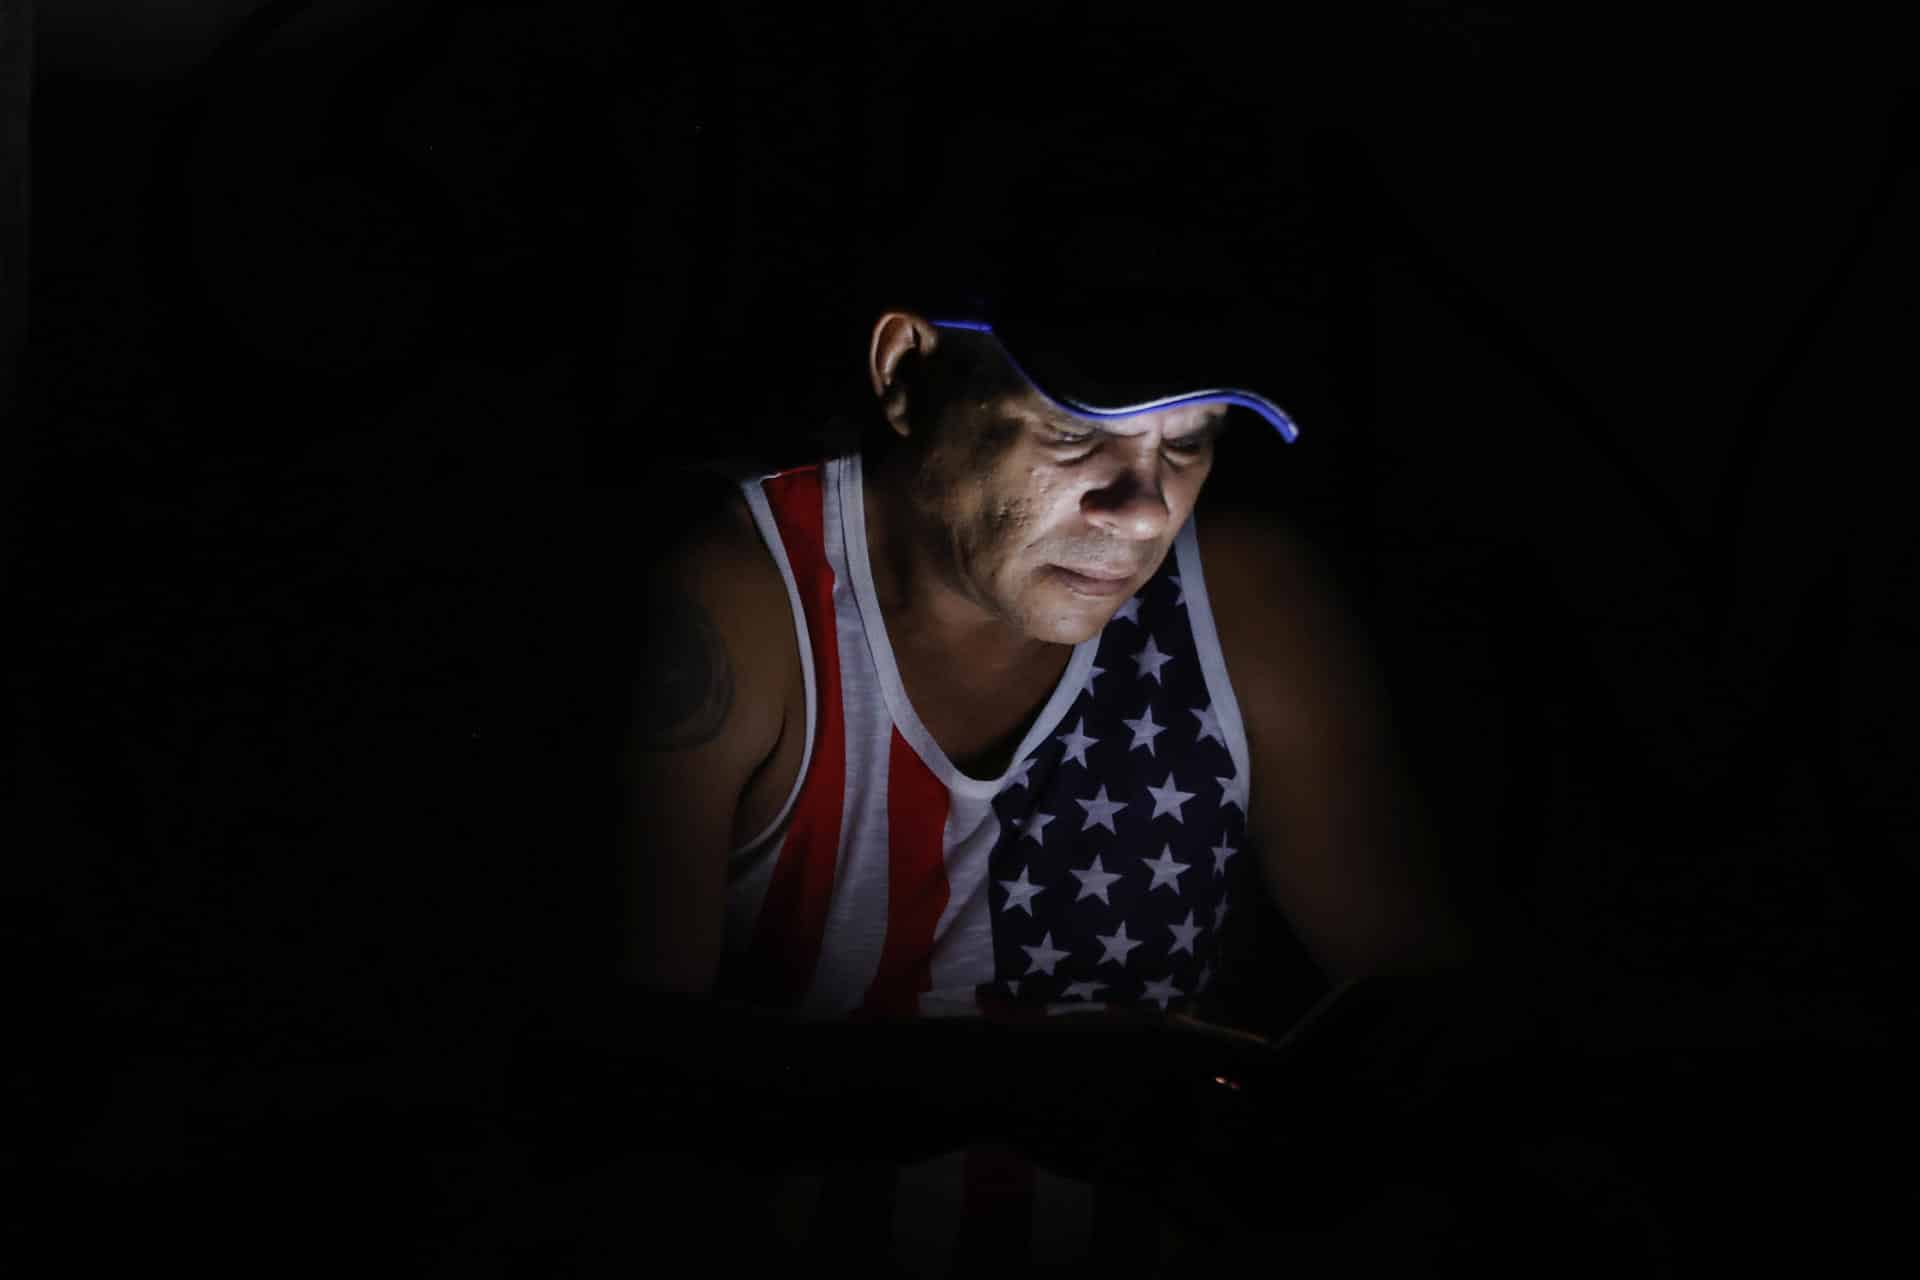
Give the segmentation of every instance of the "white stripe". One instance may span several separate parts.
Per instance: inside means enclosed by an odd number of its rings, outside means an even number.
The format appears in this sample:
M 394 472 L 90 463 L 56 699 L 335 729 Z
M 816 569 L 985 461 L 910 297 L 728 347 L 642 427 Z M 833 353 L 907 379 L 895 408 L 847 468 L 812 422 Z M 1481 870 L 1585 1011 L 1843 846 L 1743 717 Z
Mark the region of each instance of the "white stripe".
M 937 1277 L 950 1274 L 957 1244 L 964 1201 L 965 1150 L 954 1150 L 917 1165 L 902 1168 L 896 1180 L 892 1235 L 893 1256 L 895 1263 L 914 1276 Z
M 842 466 L 823 467 L 826 495 L 825 548 L 835 579 L 833 598 L 845 736 L 845 783 L 836 869 L 819 960 L 803 1010 L 825 1016 L 849 1013 L 858 1007 L 877 972 L 888 925 L 889 830 L 887 809 L 892 720 L 875 679 L 859 605 L 852 588 L 844 530 L 847 495 Z
M 931 963 L 931 984 L 935 991 L 961 991 L 970 996 L 974 987 L 992 980 L 995 969 L 990 895 L 989 854 L 1003 832 L 990 800 L 952 794 L 948 819 L 943 836 L 943 853 L 949 890 L 948 900 L 937 925 Z

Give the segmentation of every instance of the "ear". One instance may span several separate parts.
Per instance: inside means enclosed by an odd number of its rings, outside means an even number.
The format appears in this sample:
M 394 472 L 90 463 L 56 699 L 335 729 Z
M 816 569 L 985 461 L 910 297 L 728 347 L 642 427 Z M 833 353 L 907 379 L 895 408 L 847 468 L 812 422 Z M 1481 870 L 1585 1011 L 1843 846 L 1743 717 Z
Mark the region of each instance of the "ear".
M 904 438 L 909 435 L 909 383 L 918 377 L 914 359 L 923 362 L 938 346 L 939 332 L 933 324 L 915 313 L 892 311 L 879 316 L 870 341 L 869 360 L 870 383 L 893 430 Z

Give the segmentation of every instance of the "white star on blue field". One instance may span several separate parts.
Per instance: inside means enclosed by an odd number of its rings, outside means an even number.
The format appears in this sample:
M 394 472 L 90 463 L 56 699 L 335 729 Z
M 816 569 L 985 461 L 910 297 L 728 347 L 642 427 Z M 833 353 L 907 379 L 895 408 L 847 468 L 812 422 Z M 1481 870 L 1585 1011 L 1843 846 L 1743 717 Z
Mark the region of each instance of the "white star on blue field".
M 1093 663 L 1071 706 L 1034 752 L 1014 764 L 992 804 L 1002 830 L 990 856 L 990 909 L 996 972 L 990 988 L 1026 1003 L 1126 1004 L 1165 1010 L 1206 991 L 1214 978 L 1226 897 L 1246 874 L 1234 856 L 1246 843 L 1247 785 L 1231 751 L 1222 690 L 1209 684 L 1188 612 L 1205 593 L 1184 590 L 1171 552 L 1153 578 L 1117 611 L 1099 638 Z

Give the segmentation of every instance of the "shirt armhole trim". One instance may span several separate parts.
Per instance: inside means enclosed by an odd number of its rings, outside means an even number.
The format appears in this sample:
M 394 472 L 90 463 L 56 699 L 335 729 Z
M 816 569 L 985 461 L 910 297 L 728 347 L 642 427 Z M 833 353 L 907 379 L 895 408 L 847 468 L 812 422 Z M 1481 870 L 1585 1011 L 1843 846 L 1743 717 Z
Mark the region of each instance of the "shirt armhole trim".
M 1230 680 L 1200 560 L 1195 515 L 1191 515 L 1176 540 L 1175 549 L 1181 573 L 1180 580 L 1205 682 L 1213 699 L 1217 717 L 1240 780 L 1247 814 L 1252 809 L 1250 755 L 1240 706 Z
M 801 764 L 788 797 L 776 816 L 760 833 L 729 855 L 729 862 L 734 863 L 754 853 L 780 830 L 791 815 L 805 782 L 814 752 L 816 721 L 816 678 L 806 617 L 793 570 L 775 518 L 761 486 L 761 478 L 740 481 L 741 488 L 760 534 L 775 562 L 785 584 L 802 666 L 805 712 L 805 742 Z

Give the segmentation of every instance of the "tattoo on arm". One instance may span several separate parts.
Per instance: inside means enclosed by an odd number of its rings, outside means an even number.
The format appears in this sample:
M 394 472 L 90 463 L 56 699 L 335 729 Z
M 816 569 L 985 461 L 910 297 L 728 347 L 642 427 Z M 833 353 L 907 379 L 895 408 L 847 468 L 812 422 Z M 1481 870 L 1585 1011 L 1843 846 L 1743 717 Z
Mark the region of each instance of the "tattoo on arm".
M 635 684 L 635 745 L 642 750 L 677 750 L 701 745 L 715 737 L 725 723 L 734 701 L 734 677 L 723 640 L 702 605 L 684 592 L 669 587 L 651 598 L 648 634 Z

